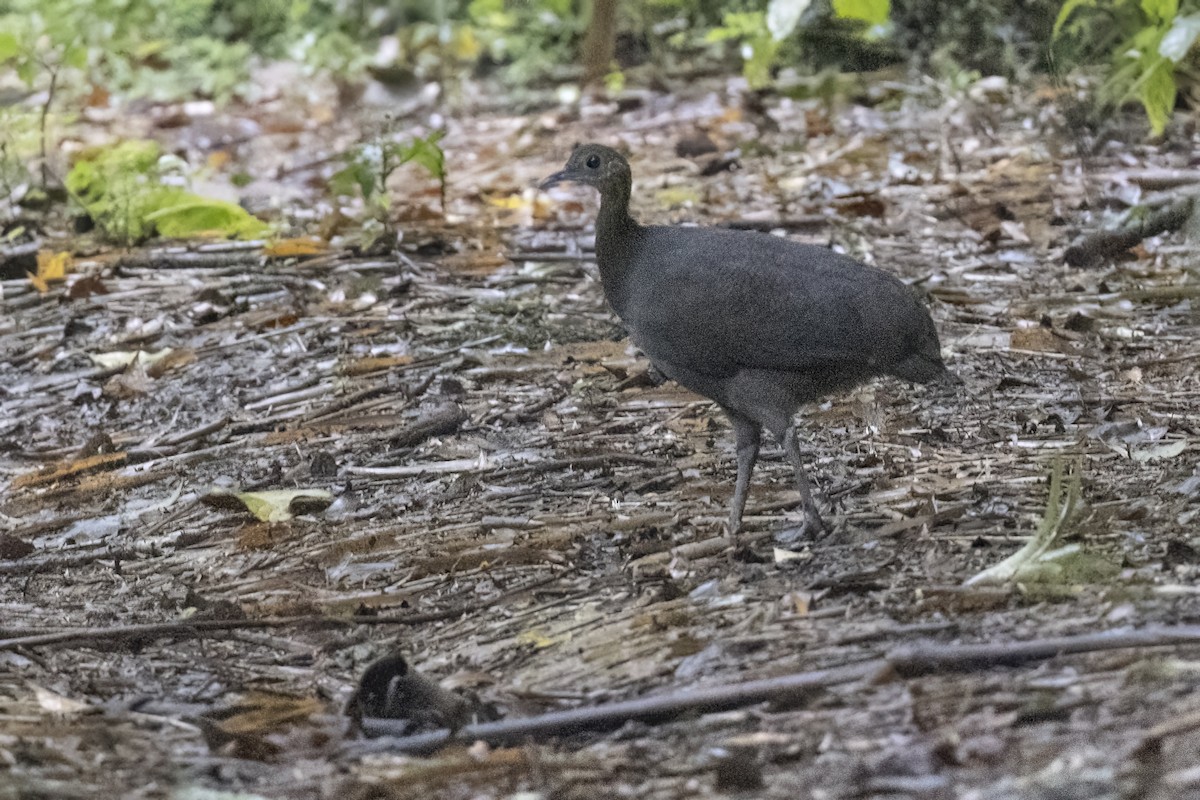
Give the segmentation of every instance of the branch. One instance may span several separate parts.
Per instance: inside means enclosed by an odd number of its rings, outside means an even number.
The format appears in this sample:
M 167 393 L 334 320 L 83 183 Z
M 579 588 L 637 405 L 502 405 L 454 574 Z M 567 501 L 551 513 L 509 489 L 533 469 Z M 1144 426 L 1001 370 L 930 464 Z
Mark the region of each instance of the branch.
M 1200 643 L 1200 626 L 1154 626 L 1139 630 L 1119 630 L 1027 641 L 964 645 L 927 644 L 896 647 L 884 658 L 823 670 L 797 673 L 763 680 L 706 687 L 536 716 L 466 726 L 455 734 L 446 729 L 405 736 L 406 720 L 363 718 L 361 727 L 366 734 L 384 737 L 376 741 L 352 743 L 346 747 L 349 755 L 358 756 L 376 752 L 430 753 L 451 742 L 482 740 L 494 746 L 515 745 L 525 741 L 615 729 L 632 720 L 651 724 L 665 722 L 688 713 L 712 713 L 765 702 L 793 704 L 820 689 L 864 679 L 877 682 L 891 676 L 907 678 L 936 673 L 980 671 L 1001 666 L 1013 666 L 1069 654 L 1193 643 Z
M 203 632 L 263 628 L 276 628 L 292 626 L 321 627 L 360 625 L 393 625 L 410 626 L 452 619 L 481 612 L 480 604 L 470 603 L 443 610 L 418 614 L 340 617 L 313 615 L 259 619 L 200 619 L 170 622 L 113 626 L 102 628 L 69 629 L 32 634 L 22 630 L 0 629 L 11 638 L 0 639 L 0 652 L 25 647 L 35 647 L 68 644 L 86 644 L 91 642 L 163 637 L 178 638 L 198 635 Z M 486 607 L 503 606 L 508 599 L 555 582 L 573 570 L 566 570 L 517 586 L 488 602 Z
M 898 647 L 888 654 L 886 661 L 902 678 L 934 673 L 978 671 L 1000 666 L 1016 666 L 1032 661 L 1046 660 L 1062 655 L 1146 647 L 1159 647 L 1200 642 L 1200 626 L 1165 626 L 1156 625 L 1138 630 L 1116 630 L 1019 642 L 955 645 L 921 644 Z
M 822 688 L 867 678 L 878 668 L 881 662 L 870 662 L 755 681 L 700 688 L 591 707 L 552 712 L 534 717 L 512 719 L 464 726 L 455 737 L 447 728 L 409 736 L 401 735 L 409 723 L 405 720 L 366 718 L 362 720 L 362 729 L 369 734 L 396 737 L 369 742 L 353 742 L 347 749 L 355 756 L 376 752 L 430 753 L 455 740 L 483 740 L 495 746 L 518 744 L 527 740 L 615 729 L 630 721 L 653 723 L 665 722 L 687 713 L 712 713 L 764 702 L 796 703 Z
M 1071 267 L 1092 267 L 1107 259 L 1125 252 L 1145 239 L 1165 232 L 1177 230 L 1185 224 L 1192 214 L 1195 202 L 1195 196 L 1188 196 L 1127 226 L 1114 230 L 1103 230 L 1095 232 L 1082 238 L 1064 252 L 1064 260 Z

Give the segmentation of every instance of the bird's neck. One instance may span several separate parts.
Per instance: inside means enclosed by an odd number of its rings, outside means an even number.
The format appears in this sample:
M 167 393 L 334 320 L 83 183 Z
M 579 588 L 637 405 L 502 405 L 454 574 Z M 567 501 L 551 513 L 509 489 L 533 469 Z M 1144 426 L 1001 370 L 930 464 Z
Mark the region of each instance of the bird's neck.
M 629 214 L 631 186 L 627 182 L 603 194 L 596 224 L 596 255 L 606 292 L 616 287 L 621 281 L 630 259 L 632 248 L 640 227 Z

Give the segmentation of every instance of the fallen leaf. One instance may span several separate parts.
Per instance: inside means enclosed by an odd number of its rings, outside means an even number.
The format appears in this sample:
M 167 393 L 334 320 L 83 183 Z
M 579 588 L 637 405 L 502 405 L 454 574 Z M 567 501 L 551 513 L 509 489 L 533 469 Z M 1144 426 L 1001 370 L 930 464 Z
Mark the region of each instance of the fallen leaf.
M 35 472 L 17 476 L 12 482 L 11 489 L 26 488 L 54 483 L 66 478 L 101 469 L 119 466 L 125 463 L 127 456 L 124 452 L 100 454 L 63 463 L 42 469 Z
M 164 348 L 158 351 L 150 352 L 141 350 L 131 351 L 112 351 L 104 353 L 89 354 L 89 357 L 96 366 L 108 370 L 127 367 L 136 362 L 144 366 L 151 366 L 171 355 L 171 348 Z
M 213 490 L 201 500 L 212 507 L 231 508 L 237 507 L 228 498 L 233 497 L 247 510 L 262 522 L 284 522 L 299 514 L 317 513 L 327 508 L 333 501 L 333 495 L 326 490 L 309 489 L 307 490 L 267 490 L 256 492 L 231 493 L 225 490 Z
M 269 258 L 290 258 L 319 255 L 328 252 L 329 248 L 326 242 L 316 237 L 307 236 L 278 240 L 265 247 L 263 251 L 265 256 Z
M 1187 441 L 1183 439 L 1174 439 L 1153 444 L 1138 446 L 1130 446 L 1129 455 L 1134 461 L 1141 463 L 1154 460 L 1175 458 L 1187 449 Z
M 1069 353 L 1073 352 L 1063 341 L 1050 330 L 1044 327 L 1017 328 L 1011 332 L 1010 345 L 1011 349 L 1039 352 Z
M 404 366 L 412 363 L 414 358 L 410 355 L 366 357 L 349 363 L 342 367 L 341 373 L 350 376 L 358 376 L 388 369 L 399 366 Z
M 202 717 L 202 730 L 210 749 L 256 760 L 271 760 L 281 752 L 285 743 L 279 736 L 297 724 L 314 722 L 314 718 L 322 713 L 323 705 L 313 698 L 263 692 L 254 692 L 241 697 L 232 705 Z
M 39 705 L 46 712 L 58 715 L 76 715 L 91 711 L 91 707 L 86 703 L 72 699 L 35 684 L 30 684 Z
M 555 644 L 555 640 L 540 631 L 535 629 L 526 631 L 516 637 L 517 644 L 524 645 L 532 645 L 534 648 L 541 649 L 551 646 Z
M 65 251 L 55 253 L 47 250 L 42 250 L 37 253 L 37 273 L 26 273 L 32 285 L 41 293 L 49 292 L 49 283 L 63 281 L 73 262 L 71 254 Z
M 166 353 L 163 357 L 157 359 L 146 368 L 146 374 L 150 377 L 156 379 L 161 377 L 167 372 L 173 369 L 189 365 L 197 360 L 196 352 L 190 348 L 175 348 Z
M 93 295 L 106 295 L 110 292 L 98 275 L 88 275 L 80 278 L 71 283 L 66 294 L 69 299 L 83 299 Z

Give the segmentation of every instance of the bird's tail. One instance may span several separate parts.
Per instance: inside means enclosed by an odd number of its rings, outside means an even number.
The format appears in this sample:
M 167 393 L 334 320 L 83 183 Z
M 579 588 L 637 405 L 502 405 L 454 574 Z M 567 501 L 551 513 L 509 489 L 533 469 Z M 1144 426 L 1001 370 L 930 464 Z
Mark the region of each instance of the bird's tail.
M 914 353 L 893 366 L 890 373 L 904 380 L 919 383 L 944 382 L 955 382 L 959 379 L 948 371 L 938 353 Z

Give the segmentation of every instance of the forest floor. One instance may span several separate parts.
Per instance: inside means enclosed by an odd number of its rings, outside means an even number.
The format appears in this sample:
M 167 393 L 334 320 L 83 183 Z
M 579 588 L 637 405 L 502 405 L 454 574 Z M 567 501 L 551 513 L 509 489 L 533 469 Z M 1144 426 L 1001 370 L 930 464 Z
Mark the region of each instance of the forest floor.
M 17 273 L 0 288 L 0 798 L 686 798 L 1200 798 L 1200 636 L 1200 476 L 1195 467 L 1200 434 L 1200 279 L 1195 252 L 1177 235 L 1148 240 L 1117 261 L 1068 267 L 1064 248 L 1135 203 L 1161 204 L 1200 183 L 1193 133 L 1145 145 L 1132 136 L 1101 143 L 1067 132 L 1055 95 L 988 83 L 960 93 L 893 83 L 837 104 L 750 96 L 716 80 L 673 93 L 629 92 L 618 102 L 443 116 L 449 180 L 444 215 L 433 184 L 415 168 L 392 181 L 400 251 L 367 256 L 342 248 L 291 258 L 249 243 L 110 248 L 68 239 L 46 246 L 75 250 L 75 277 L 43 294 Z M 589 253 L 596 196 L 582 187 L 533 192 L 580 141 L 603 141 L 630 153 L 641 221 L 746 224 L 842 249 L 897 273 L 927 295 L 957 387 L 919 387 L 884 379 L 803 411 L 798 429 L 834 531 L 813 541 L 797 534 L 799 500 L 778 447 L 766 447 L 736 548 L 723 531 L 734 478 L 732 433 L 719 408 L 669 382 L 658 386 L 605 303 Z M 402 752 L 412 739 L 367 739 L 353 732 L 344 710 L 368 664 L 395 654 L 468 705 L 456 722 L 505 721 L 692 690 L 716 696 L 738 682 L 810 673 L 803 689 L 582 729 L 483 742 L 467 734 L 437 752 Z M 304 198 L 330 157 L 361 135 L 368 114 L 318 112 L 287 100 L 252 110 L 131 116 L 119 135 L 149 135 L 190 156 L 218 150 L 260 181 L 246 190 L 290 198 L 291 221 L 331 214 Z M 1026 564 L 1013 581 L 965 582 L 1015 552 L 1042 527 L 1068 555 Z M 230 498 L 229 491 L 329 492 L 260 523 Z M 120 367 L 92 355 L 167 349 L 163 362 Z M 1049 491 L 1056 464 L 1081 487 L 1063 503 Z M 113 137 L 111 121 L 83 122 L 90 138 Z

